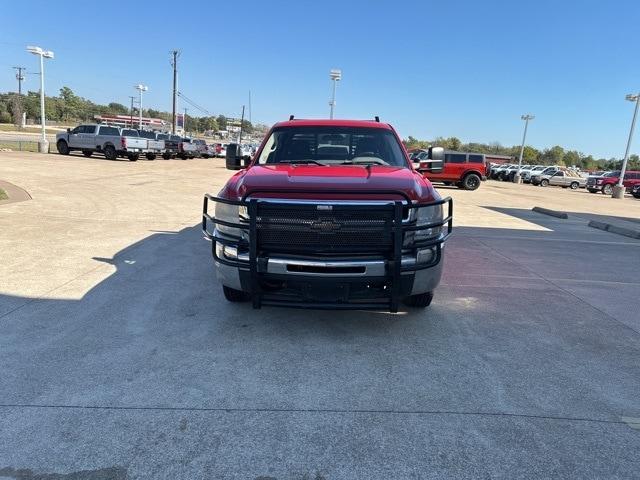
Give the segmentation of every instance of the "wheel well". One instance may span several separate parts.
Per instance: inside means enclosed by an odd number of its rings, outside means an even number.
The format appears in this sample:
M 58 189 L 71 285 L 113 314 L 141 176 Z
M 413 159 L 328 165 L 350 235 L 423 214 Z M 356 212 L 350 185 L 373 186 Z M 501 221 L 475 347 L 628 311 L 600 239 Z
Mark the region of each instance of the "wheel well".
M 469 171 L 465 171 L 462 176 L 463 179 L 467 176 L 471 174 L 475 174 L 481 178 L 482 178 L 482 174 L 479 171 L 475 170 L 467 170 Z

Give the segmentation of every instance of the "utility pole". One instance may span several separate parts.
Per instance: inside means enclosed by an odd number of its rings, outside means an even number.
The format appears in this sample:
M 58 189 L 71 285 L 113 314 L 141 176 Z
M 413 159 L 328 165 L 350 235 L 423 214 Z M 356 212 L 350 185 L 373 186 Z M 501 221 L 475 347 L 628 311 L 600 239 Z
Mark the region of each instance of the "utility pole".
M 252 120 L 252 116 L 251 99 L 251 90 L 249 90 L 249 95 L 248 110 L 248 114 L 249 122 L 250 124 Z
M 187 129 L 186 130 L 187 123 L 186 125 L 187 117 L 187 113 L 188 109 L 186 108 L 184 108 L 183 126 L 184 135 L 186 135 Z
M 334 115 L 334 110 L 336 103 L 335 96 L 336 98 L 336 88 L 337 82 L 341 80 L 342 73 L 340 69 L 331 69 L 330 72 L 330 78 L 333 82 L 332 97 L 330 103 L 329 101 L 330 107 L 330 119 L 333 119 Z
M 129 96 L 130 100 L 131 98 L 130 116 L 130 123 L 132 129 L 133 127 L 133 112 L 134 102 L 135 96 Z
M 245 106 L 243 104 L 242 108 L 241 121 L 239 134 L 238 141 L 238 145 L 241 145 L 242 135 L 244 119 L 245 110 Z
M 22 82 L 25 78 L 23 74 L 22 75 L 23 70 L 26 70 L 25 67 L 12 67 L 16 70 L 17 70 L 16 77 L 16 78 L 18 82 L 18 95 L 20 96 L 22 95 L 21 90 L 22 92 L 21 86 Z
M 519 156 L 518 169 L 514 177 L 514 183 L 521 183 L 521 179 L 520 172 L 522 164 L 523 154 L 525 145 L 526 137 L 528 126 L 529 121 L 535 118 L 535 116 L 530 114 L 526 114 L 521 116 L 521 120 L 525 120 L 525 126 L 523 136 L 522 143 Z
M 632 142 L 638 111 L 640 106 L 640 93 L 636 94 L 630 94 L 625 97 L 627 101 L 635 102 L 635 108 L 627 143 L 626 149 L 618 182 L 613 188 L 612 197 L 615 198 L 620 199 L 624 198 L 625 188 L 623 183 L 628 161 L 630 149 Z
M 172 134 L 175 134 L 176 126 L 176 120 L 177 98 L 177 59 L 179 55 L 179 50 L 173 50 L 172 52 L 173 60 L 172 58 L 173 74 L 173 85 L 172 108 Z M 186 123 L 186 116 L 185 121 Z

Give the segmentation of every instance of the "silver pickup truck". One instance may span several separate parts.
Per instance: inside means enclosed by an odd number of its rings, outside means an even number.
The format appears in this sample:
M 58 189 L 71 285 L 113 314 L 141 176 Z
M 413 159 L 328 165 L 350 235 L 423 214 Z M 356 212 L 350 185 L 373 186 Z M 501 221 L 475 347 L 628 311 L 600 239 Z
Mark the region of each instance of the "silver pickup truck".
M 158 139 L 158 133 L 152 131 L 146 130 L 138 130 L 139 136 L 143 138 L 147 139 L 147 147 L 146 158 L 149 160 L 154 160 L 157 155 L 164 155 L 166 148 L 165 141 L 162 139 Z
M 178 157 L 184 160 L 188 158 L 194 158 L 199 156 L 200 154 L 198 145 L 191 138 L 183 137 L 179 145 L 178 152 Z
M 119 157 L 126 157 L 131 161 L 137 161 L 140 154 L 145 152 L 146 146 L 146 140 L 138 137 L 123 136 L 119 128 L 114 126 L 93 124 L 86 124 L 70 129 L 65 132 L 56 135 L 56 145 L 57 149 L 60 154 L 67 155 L 72 151 L 81 151 L 86 157 L 90 157 L 94 153 L 99 153 L 104 155 L 107 159 L 114 160 Z

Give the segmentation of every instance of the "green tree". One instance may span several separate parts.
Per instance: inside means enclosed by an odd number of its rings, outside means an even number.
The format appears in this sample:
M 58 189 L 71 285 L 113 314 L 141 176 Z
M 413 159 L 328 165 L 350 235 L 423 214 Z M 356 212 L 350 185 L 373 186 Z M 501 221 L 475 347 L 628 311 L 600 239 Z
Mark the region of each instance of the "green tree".
M 226 130 L 227 128 L 227 120 L 225 116 L 223 115 L 219 115 L 216 119 L 220 130 Z
M 124 115 L 129 113 L 129 108 L 119 103 L 115 102 L 112 102 L 108 104 L 108 113 L 110 113 L 116 115 Z

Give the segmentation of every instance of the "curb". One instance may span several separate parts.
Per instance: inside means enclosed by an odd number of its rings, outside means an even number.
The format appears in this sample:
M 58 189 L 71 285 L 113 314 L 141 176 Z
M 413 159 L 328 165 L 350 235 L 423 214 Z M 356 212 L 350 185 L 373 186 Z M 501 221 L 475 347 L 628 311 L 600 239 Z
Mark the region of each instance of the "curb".
M 634 230 L 629 228 L 621 227 L 609 223 L 597 221 L 593 220 L 589 222 L 588 226 L 594 228 L 616 234 L 636 239 L 640 239 L 640 230 Z
M 532 211 L 543 214 L 563 219 L 568 219 L 568 214 L 565 212 L 552 210 L 541 207 L 532 207 Z

